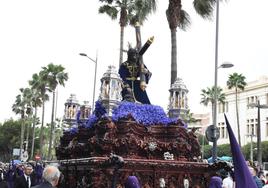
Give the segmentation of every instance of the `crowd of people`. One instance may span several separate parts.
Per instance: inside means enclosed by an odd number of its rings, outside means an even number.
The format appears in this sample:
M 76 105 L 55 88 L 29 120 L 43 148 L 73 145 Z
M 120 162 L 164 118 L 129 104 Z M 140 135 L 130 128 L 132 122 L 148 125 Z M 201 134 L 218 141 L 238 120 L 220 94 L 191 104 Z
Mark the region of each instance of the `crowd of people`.
M 55 187 L 59 184 L 60 176 L 61 174 L 59 170 L 56 166 L 48 165 L 45 166 L 44 164 L 36 163 L 15 164 L 11 163 L 12 164 L 7 164 L 1 163 L 0 170 L 0 188 L 51 188 Z
M 213 176 L 211 179 L 209 186 L 209 188 L 235 188 L 235 179 L 233 171 L 228 171 L 230 172 L 221 173 L 217 176 Z M 248 167 L 251 174 L 255 183 L 256 183 L 257 188 L 268 188 L 268 174 L 266 174 L 265 176 L 264 171 L 259 171 L 257 167 L 249 165 Z

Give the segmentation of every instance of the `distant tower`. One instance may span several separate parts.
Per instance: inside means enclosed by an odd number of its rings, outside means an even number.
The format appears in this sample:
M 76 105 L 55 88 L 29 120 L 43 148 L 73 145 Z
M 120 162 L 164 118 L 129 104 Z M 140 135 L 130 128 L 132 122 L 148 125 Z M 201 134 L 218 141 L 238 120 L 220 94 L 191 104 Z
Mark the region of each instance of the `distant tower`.
M 102 103 L 106 110 L 109 116 L 113 115 L 112 114 L 112 110 L 118 106 L 119 102 L 123 101 L 122 100 L 122 96 L 121 94 L 122 88 L 122 84 L 123 84 L 119 74 L 115 67 L 116 66 L 111 65 L 109 67 L 108 65 L 108 70 L 104 73 L 102 78 L 101 79 L 101 86 L 99 100 L 103 102 Z
M 80 106 L 80 115 L 79 119 L 82 121 L 86 121 L 91 114 L 90 111 L 91 113 L 91 108 L 89 104 L 89 101 L 84 101 L 84 104 Z
M 71 94 L 69 98 L 66 102 L 65 105 L 64 117 L 63 121 L 67 124 L 71 126 L 74 124 L 75 124 L 76 120 L 76 115 L 78 111 L 80 105 L 79 104 L 75 94 Z
M 188 109 L 188 100 L 187 96 L 188 90 L 183 82 L 181 78 L 177 78 L 174 83 L 171 87 L 169 91 L 170 93 L 168 111 L 169 117 L 173 118 L 178 117 L 184 118 L 183 117 Z

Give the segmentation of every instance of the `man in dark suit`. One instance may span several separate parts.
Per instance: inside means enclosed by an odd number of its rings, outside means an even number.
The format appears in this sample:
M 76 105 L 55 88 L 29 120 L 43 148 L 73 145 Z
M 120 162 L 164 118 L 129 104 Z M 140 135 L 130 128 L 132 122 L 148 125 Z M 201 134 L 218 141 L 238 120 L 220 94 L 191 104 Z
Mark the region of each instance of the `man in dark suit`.
M 53 188 L 57 186 L 59 182 L 60 174 L 60 172 L 58 168 L 54 166 L 49 166 L 45 167 L 45 168 L 43 172 L 43 177 L 42 175 L 44 182 L 42 182 L 42 183 L 38 185 L 33 187 L 34 188 Z
M 29 164 L 26 164 L 25 166 L 24 164 L 23 175 L 16 178 L 14 184 L 14 188 L 29 188 L 35 185 L 34 180 L 34 179 L 31 175 L 33 171 L 33 167 Z

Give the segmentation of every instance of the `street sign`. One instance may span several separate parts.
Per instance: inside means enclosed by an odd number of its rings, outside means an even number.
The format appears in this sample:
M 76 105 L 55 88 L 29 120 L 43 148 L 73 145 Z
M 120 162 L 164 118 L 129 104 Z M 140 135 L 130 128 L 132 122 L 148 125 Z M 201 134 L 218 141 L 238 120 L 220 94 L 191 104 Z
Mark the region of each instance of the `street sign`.
M 18 148 L 14 148 L 13 151 L 13 156 L 20 156 L 20 149 Z
M 21 159 L 22 162 L 26 162 L 28 159 L 28 154 L 27 150 L 23 151 L 25 150 L 22 150 Z
M 208 141 L 213 142 L 219 139 L 220 133 L 219 128 L 214 126 L 215 125 L 210 125 L 209 127 L 208 125 L 208 129 L 207 127 L 205 134 L 206 132 L 206 137 Z M 215 135 L 214 133 L 215 130 Z

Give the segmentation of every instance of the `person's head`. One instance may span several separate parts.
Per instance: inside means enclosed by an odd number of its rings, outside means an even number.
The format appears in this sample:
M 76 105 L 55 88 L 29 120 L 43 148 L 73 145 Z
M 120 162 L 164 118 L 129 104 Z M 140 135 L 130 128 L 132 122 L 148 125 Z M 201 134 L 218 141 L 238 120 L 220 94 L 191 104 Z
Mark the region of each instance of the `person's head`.
M 249 170 L 252 175 L 252 176 L 256 176 L 257 174 L 257 169 L 251 166 L 249 166 Z
M 33 169 L 32 165 L 28 164 L 26 164 L 25 166 L 24 164 L 23 170 L 25 175 L 29 176 L 33 171 Z
M 50 183 L 52 186 L 56 186 L 58 184 L 60 176 L 60 172 L 58 168 L 54 166 L 49 166 L 45 167 L 45 168 L 43 172 L 43 179 Z
M 221 178 L 217 176 L 212 176 L 214 177 L 211 177 L 209 185 L 209 188 L 222 188 L 222 179 Z
M 138 59 L 138 53 L 136 49 L 132 48 L 130 48 L 127 53 L 128 57 L 128 62 L 131 63 L 136 63 Z
M 136 176 L 129 176 L 126 181 L 125 186 L 125 188 L 140 188 L 140 185 L 138 180 Z

